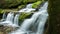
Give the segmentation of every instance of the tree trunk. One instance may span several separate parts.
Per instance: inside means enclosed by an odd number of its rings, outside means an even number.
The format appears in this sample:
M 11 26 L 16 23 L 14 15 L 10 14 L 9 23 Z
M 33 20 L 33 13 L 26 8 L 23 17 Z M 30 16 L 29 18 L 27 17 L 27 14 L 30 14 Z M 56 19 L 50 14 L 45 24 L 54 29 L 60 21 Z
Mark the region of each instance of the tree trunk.
M 49 32 L 48 30 L 49 33 L 47 34 L 60 34 L 60 0 L 49 0 L 48 12 L 49 14 Z

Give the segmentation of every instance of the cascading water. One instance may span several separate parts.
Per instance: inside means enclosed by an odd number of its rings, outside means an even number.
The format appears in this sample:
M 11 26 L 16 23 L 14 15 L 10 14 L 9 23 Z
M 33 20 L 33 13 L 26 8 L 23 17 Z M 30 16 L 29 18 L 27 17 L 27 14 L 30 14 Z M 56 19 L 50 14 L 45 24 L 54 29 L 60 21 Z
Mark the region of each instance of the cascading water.
M 0 23 L 1 24 L 5 26 L 12 25 L 14 16 L 14 13 L 10 12 L 11 13 L 8 13 L 6 20 Z
M 13 23 L 14 13 L 10 12 L 11 13 L 8 13 L 6 20 L 7 21 L 9 21 Z
M 46 22 L 48 16 L 47 12 L 44 10 L 42 11 L 45 11 L 45 12 L 41 14 L 38 20 L 40 20 L 38 26 L 37 30 L 37 34 L 43 34 L 44 26 Z
M 38 27 L 36 33 L 33 34 L 43 34 L 44 26 L 48 16 L 47 10 L 48 2 L 46 2 L 39 10 L 39 12 L 34 13 L 32 17 L 29 19 L 24 20 L 24 22 L 23 22 L 18 30 L 14 31 L 11 33 L 9 34 L 29 34 L 31 33 L 27 33 L 31 25 L 32 26 L 35 22 L 38 17 L 38 19 L 36 23 L 38 23 Z
M 32 8 L 32 4 L 29 4 L 25 7 L 28 8 Z
M 9 12 L 6 18 L 6 20 L 1 23 L 0 24 L 7 25 L 8 26 L 9 25 L 16 26 L 16 23 L 18 26 L 18 18 L 19 14 L 16 15 L 14 19 L 14 13 L 10 12 L 10 14 Z M 34 10 L 36 9 L 32 9 L 32 4 L 29 4 L 26 6 L 27 7 L 17 12 L 26 12 L 24 11 L 28 12 L 29 10 L 29 12 L 33 10 Z M 5 12 L 3 15 L 3 18 L 5 18 Z M 14 20 L 14 24 L 13 22 Z
M 6 15 L 4 11 L 1 21 L 0 19 L 1 22 L 6 20 Z
M 37 32 L 37 34 L 43 34 L 44 28 L 44 26 L 48 17 L 47 6 L 48 8 L 48 2 L 46 2 L 42 8 L 44 10 L 41 10 L 45 12 L 41 14 L 38 20 L 39 20 L 41 21 L 37 21 L 39 22 Z
M 32 8 L 32 4 L 28 4 L 26 7 L 26 8 L 19 10 L 19 12 L 29 12 L 34 11 L 36 10 Z
M 9 12 L 11 13 L 8 13 L 6 20 L 0 23 L 2 25 L 7 26 L 18 27 L 16 24 L 13 24 L 14 17 L 14 13 L 13 12 Z
M 1 19 L 6 19 L 6 15 L 4 11 L 3 18 Z
M 16 14 L 14 18 L 14 24 L 18 25 L 19 19 L 20 14 Z

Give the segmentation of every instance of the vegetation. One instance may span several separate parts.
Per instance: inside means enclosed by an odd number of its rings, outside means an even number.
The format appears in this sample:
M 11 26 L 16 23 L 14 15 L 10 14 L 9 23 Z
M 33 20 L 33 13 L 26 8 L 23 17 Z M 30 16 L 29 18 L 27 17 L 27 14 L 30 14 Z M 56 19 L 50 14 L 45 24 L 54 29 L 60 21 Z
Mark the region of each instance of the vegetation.
M 31 17 L 31 15 L 30 17 L 31 13 L 21 13 L 20 17 L 18 18 L 21 20 L 23 20 L 27 18 Z
M 31 2 L 35 2 L 39 0 L 0 0 L 0 8 L 6 8 L 11 7 L 15 7 L 21 4 L 26 4 L 30 2 L 31 4 Z
M 38 8 L 42 2 L 43 1 L 38 1 L 34 3 L 33 2 L 32 8 Z

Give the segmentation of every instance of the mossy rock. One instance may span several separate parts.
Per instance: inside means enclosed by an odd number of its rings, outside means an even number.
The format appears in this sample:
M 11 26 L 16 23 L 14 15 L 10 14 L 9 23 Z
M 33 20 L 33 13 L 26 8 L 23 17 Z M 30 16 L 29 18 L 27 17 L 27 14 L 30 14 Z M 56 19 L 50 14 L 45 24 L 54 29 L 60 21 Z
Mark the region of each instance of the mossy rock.
M 5 8 L 18 6 L 20 4 L 26 4 L 30 2 L 35 2 L 39 0 L 0 0 L 0 8 Z
M 38 8 L 42 2 L 43 1 L 38 1 L 34 3 L 33 2 L 32 8 Z
M 21 15 L 19 17 L 19 26 L 25 19 L 29 19 L 32 15 L 32 13 L 21 13 Z
M 6 13 L 13 12 L 17 12 L 17 9 L 0 9 L 0 14 L 3 14 L 5 12 Z
M 21 13 L 20 17 L 18 18 L 21 20 L 23 20 L 29 17 L 30 17 L 31 13 Z

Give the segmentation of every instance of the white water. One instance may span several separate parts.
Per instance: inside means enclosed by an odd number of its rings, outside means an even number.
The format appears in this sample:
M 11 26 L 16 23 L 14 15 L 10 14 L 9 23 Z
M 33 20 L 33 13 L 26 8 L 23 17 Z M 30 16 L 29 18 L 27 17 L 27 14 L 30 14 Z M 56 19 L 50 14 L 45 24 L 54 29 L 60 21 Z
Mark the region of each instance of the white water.
M 11 12 L 9 13 L 8 14 L 6 20 L 6 21 L 10 21 L 13 22 L 14 15 L 15 14 Z
M 47 9 L 48 5 L 48 2 L 46 2 L 42 8 L 45 10 L 41 10 L 45 12 L 41 14 L 38 20 L 40 20 L 38 25 L 37 34 L 43 34 L 44 30 L 44 26 L 48 17 Z
M 20 14 L 16 14 L 14 18 L 14 24 L 18 25 L 19 19 Z
M 6 18 L 6 20 L 1 23 L 0 24 L 7 26 L 9 25 L 10 26 L 14 26 L 12 27 L 18 26 L 18 18 L 20 14 L 16 14 L 15 18 L 14 15 L 14 13 L 10 12 L 10 14 L 9 12 Z M 29 10 L 29 12 L 34 10 L 36 9 L 32 9 L 32 4 L 29 4 L 26 6 L 27 7 L 17 12 L 26 12 L 24 11 L 28 12 Z M 3 15 L 3 19 L 5 19 L 5 12 Z
M 0 19 L 1 22 L 6 20 L 6 15 L 4 11 L 1 21 Z
M 13 23 L 14 17 L 14 13 L 10 12 L 11 13 L 8 13 L 6 20 L 0 23 L 1 25 L 8 26 L 14 27 L 18 27 L 18 25 L 14 24 Z
M 34 11 L 36 10 L 32 8 L 32 4 L 28 4 L 26 7 L 26 8 L 19 10 L 19 12 L 29 12 Z
M 6 15 L 4 11 L 3 18 L 1 19 L 6 19 Z
M 36 33 L 34 33 L 34 34 L 43 34 L 43 31 L 44 31 L 44 26 L 47 19 L 48 18 L 47 7 L 48 6 L 48 2 L 45 3 L 43 6 L 39 9 L 39 12 L 37 12 L 33 14 L 32 17 L 29 19 L 24 20 L 24 22 L 21 24 L 20 28 L 17 30 L 9 34 L 30 34 L 29 31 L 28 31 L 31 25 L 32 26 L 35 22 L 38 17 L 39 18 L 36 23 L 38 23 L 38 27 Z M 33 33 L 32 34 L 33 34 Z
M 44 26 L 46 21 L 48 17 L 47 9 L 48 3 L 47 1 L 39 10 L 38 12 L 34 13 L 30 19 L 25 19 L 18 30 L 14 31 L 8 34 L 30 34 L 29 32 L 33 32 L 31 34 L 43 34 L 44 30 Z M 6 26 L 18 27 L 18 20 L 19 14 L 16 14 L 14 18 L 14 13 L 10 12 L 10 14 L 9 12 L 5 21 L 1 23 L 0 24 L 2 24 Z M 36 10 L 31 7 L 32 5 L 33 4 L 29 4 L 26 6 L 27 7 L 23 9 L 18 12 L 30 12 L 34 10 Z M 36 32 L 29 31 L 29 28 L 34 24 L 37 23 L 38 24 L 38 27 Z M 37 20 L 37 22 L 35 21 Z M 37 19 L 38 18 L 38 21 Z

